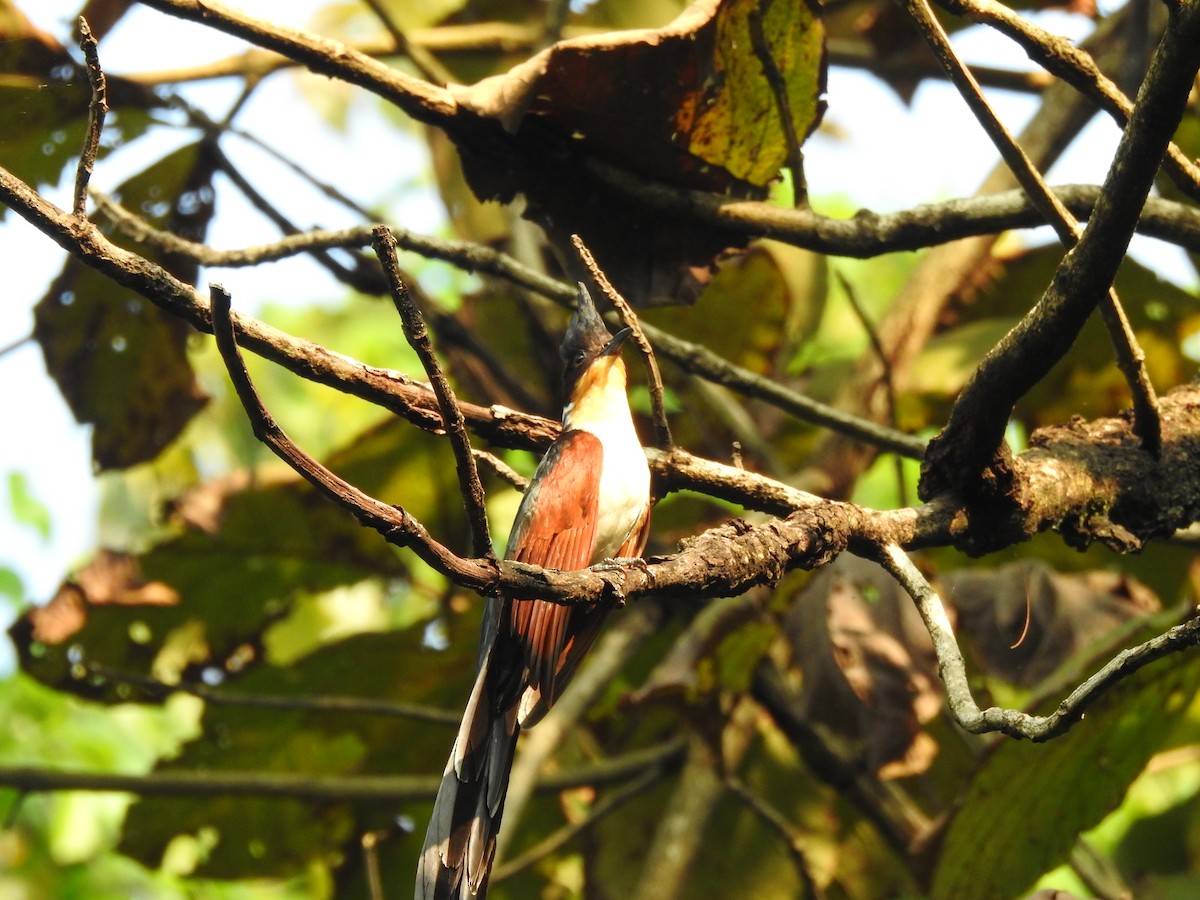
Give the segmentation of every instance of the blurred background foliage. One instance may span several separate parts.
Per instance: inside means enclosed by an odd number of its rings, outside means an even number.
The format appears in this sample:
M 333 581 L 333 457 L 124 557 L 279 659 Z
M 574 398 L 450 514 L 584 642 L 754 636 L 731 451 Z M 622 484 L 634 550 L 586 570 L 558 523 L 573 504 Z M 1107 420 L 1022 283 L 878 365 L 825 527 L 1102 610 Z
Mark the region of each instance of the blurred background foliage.
M 226 795 L 217 785 L 227 772 L 329 778 L 439 774 L 474 667 L 480 603 L 333 508 L 254 441 L 212 346 L 152 305 L 72 261 L 47 278 L 33 334 L 75 417 L 92 425 L 93 457 L 102 485 L 100 548 L 65 576 L 54 597 L 29 597 L 18 572 L 0 559 L 0 595 L 25 609 L 10 631 L 20 665 L 0 683 L 0 764 L 103 773 L 211 772 L 213 789 L 177 795 L 0 790 L 0 897 L 406 897 L 429 801 Z M 1014 897 L 1048 886 L 1087 896 L 1186 897 L 1200 889 L 1199 659 L 1192 653 L 1151 666 L 1106 695 L 1070 733 L 1044 746 L 964 736 L 945 715 L 929 643 L 907 599 L 879 569 L 848 558 L 817 574 L 793 573 L 776 589 L 701 605 L 648 603 L 642 632 L 629 625 L 623 661 L 543 770 L 572 786 L 536 794 L 522 816 L 508 819 L 510 861 L 575 823 L 582 832 L 496 877 L 495 897 Z M 1048 534 L 983 560 L 935 549 L 920 560 L 953 606 L 981 699 L 1045 711 L 1112 653 L 1176 622 L 1198 602 L 1193 548 L 1165 541 L 1134 557 L 1075 551 Z M 669 306 L 655 290 L 689 254 L 712 253 L 710 233 L 675 247 L 669 222 L 634 234 L 664 255 L 612 266 L 615 282 L 643 300 L 646 320 L 753 372 L 825 402 L 836 402 L 919 255 L 837 260 L 773 241 L 758 241 L 688 285 L 695 302 Z M 187 106 L 189 79 L 137 78 L 138 60 L 114 60 L 104 153 L 185 134 L 110 191 L 145 221 L 200 242 L 231 197 L 257 208 L 260 244 L 293 227 L 280 211 L 297 184 L 333 195 L 350 157 L 309 172 L 284 165 L 253 186 L 222 148 L 234 138 Z M 249 368 L 269 407 L 299 444 L 370 495 L 405 506 L 445 544 L 464 552 L 469 541 L 447 443 L 361 402 L 251 358 Z M 461 396 L 553 416 L 561 309 L 515 287 L 406 254 L 403 262 Z M 557 37 L 553 10 L 565 13 L 566 35 L 668 24 L 682 9 L 676 0 L 607 0 L 573 5 L 516 0 L 381 1 L 391 19 L 464 85 L 505 72 Z M 358 221 L 389 220 L 408 184 L 432 185 L 446 206 L 444 236 L 482 243 L 561 276 L 553 245 L 509 206 L 479 202 L 480 178 L 449 138 L 338 82 L 284 69 L 302 102 L 338 130 L 353 116 L 375 118 L 426 148 L 377 196 L 345 204 Z M 1056 247 L 1007 237 L 943 308 L 936 331 L 896 388 L 895 425 L 931 436 L 980 357 L 1039 297 L 1062 253 Z M 34 29 L 15 0 L 0 0 L 0 164 L 43 189 L 71 174 L 85 119 L 88 90 L 68 34 Z M 776 1 L 770 26 L 805 133 L 819 126 L 827 49 L 841 65 L 856 54 L 906 99 L 915 88 L 922 47 L 889 5 L 858 0 L 817 9 Z M 824 430 L 664 362 L 674 437 L 686 449 L 708 456 L 803 484 Z M 254 309 L 260 319 L 372 365 L 420 375 L 391 309 L 356 256 L 336 251 L 317 261 L 343 283 L 317 304 L 294 304 L 285 275 Z M 631 159 L 669 150 L 697 168 L 679 179 L 791 203 L 792 178 L 776 182 L 783 136 L 761 84 L 746 80 L 761 109 L 735 110 L 682 150 L 611 123 L 598 136 Z M 1039 425 L 1116 414 L 1128 401 L 1103 329 L 1093 322 L 1064 361 L 1019 404 L 1009 434 L 1016 447 Z M 1173 284 L 1131 260 L 1117 281 L 1159 390 L 1194 377 L 1197 282 Z M 651 553 L 744 512 L 712 498 L 677 493 L 657 505 Z M 913 502 L 917 466 L 884 455 L 856 475 L 851 499 L 881 509 Z M 312 18 L 313 30 L 354 44 L 388 46 L 380 19 L 362 3 L 327 3 Z M 70 509 L 49 506 L 16 471 L 6 474 L 3 511 L 19 528 L 44 537 Z M 99 215 L 115 239 L 191 282 L 230 277 L 120 235 Z M 499 548 L 519 495 L 485 466 L 489 508 Z M 733 83 L 756 62 L 748 42 L 717 43 Z M 631 239 L 623 220 L 595 226 L 601 264 Z M 571 776 L 650 749 L 652 761 L 610 779 Z M 592 111 L 568 109 L 568 77 L 538 100 L 548 121 Z M 588 77 L 618 85 L 628 58 L 599 54 Z M 283 153 L 304 135 L 257 135 L 252 119 L 232 123 Z M 501 461 L 528 476 L 536 460 L 530 452 L 490 448 Z M 1177 138 L 1190 157 L 1200 155 L 1195 108 Z M 808 184 L 829 214 L 850 216 L 855 206 Z M 90 3 L 84 12 L 118 21 L 129 5 Z M 686 837 L 666 828 L 670 812 L 689 816 Z M 662 872 L 667 852 L 684 860 L 674 883 Z M 648 427 L 646 391 L 634 388 L 634 404 Z M 745 18 L 749 5 L 731 1 L 720 15 Z M 609 52 L 641 52 L 618 36 Z M 378 51 L 407 72 L 412 62 Z

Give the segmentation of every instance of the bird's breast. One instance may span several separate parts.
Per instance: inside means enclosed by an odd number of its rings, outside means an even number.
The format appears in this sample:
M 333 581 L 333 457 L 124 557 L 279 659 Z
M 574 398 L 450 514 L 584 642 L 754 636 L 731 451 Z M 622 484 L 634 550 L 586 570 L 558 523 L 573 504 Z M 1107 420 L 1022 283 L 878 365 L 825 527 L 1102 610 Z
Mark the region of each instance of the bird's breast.
M 649 503 L 650 476 L 644 452 L 630 421 L 609 427 L 588 428 L 601 440 L 602 455 L 595 541 L 591 564 L 614 557 L 644 513 Z

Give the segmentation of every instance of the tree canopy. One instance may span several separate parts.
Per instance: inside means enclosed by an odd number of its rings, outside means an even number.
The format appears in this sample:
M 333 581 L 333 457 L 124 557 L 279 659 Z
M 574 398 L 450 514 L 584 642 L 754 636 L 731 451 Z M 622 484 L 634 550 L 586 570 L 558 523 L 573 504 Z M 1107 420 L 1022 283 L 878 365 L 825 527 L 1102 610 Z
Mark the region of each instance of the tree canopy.
M 33 25 L 31 4 L 0 0 L 0 209 L 65 251 L 33 311 L 31 337 L 76 420 L 87 424 L 101 497 L 101 544 L 47 597 L 32 597 L 0 557 L 0 592 L 25 604 L 9 632 L 20 668 L 0 684 L 7 728 L 0 740 L 0 890 L 28 897 L 407 897 L 426 819 L 475 669 L 482 595 L 620 605 L 566 695 L 518 749 L 492 890 L 496 897 L 1022 897 L 1040 889 L 1103 897 L 1190 896 L 1200 879 L 1200 668 L 1195 521 L 1200 517 L 1197 259 L 1200 252 L 1200 2 L 1131 0 L 1111 8 L 965 0 L 786 2 L 776 0 L 330 2 L 301 30 L 273 22 L 268 3 L 90 0 L 57 32 Z M 558 343 L 578 281 L 636 333 L 626 356 L 656 499 L 647 559 L 564 573 L 495 559 L 537 456 L 558 434 Z M 996 164 L 972 196 L 939 197 L 935 159 L 949 132 L 930 129 L 927 166 L 906 172 L 885 146 L 869 148 L 875 165 L 925 190 L 921 204 L 893 211 L 835 194 L 805 164 L 810 142 L 875 114 L 826 90 L 831 70 L 863 72 L 907 103 L 928 82 L 954 85 L 960 126 L 988 134 Z M 313 159 L 299 109 L 253 102 L 278 84 L 330 129 L 402 136 L 403 152 L 365 179 L 361 154 Z M 198 43 L 217 33 L 242 41 L 235 53 L 163 69 L 109 50 L 126 26 L 148 36 L 169 20 Z M 1122 132 L 1102 179 L 1044 177 L 1097 116 Z M 956 49 L 967 28 L 1011 42 L 1029 57 L 1025 70 L 963 64 Z M 43 534 L 73 510 L 43 505 L 14 471 L 7 504 L 14 522 Z M 1188 272 L 1172 280 L 1128 247 L 1137 234 L 1183 255 Z M 1036 104 L 1017 134 L 996 110 L 1014 92 Z M 417 188 L 443 205 L 436 229 L 408 213 Z M 6 422 L 9 440 L 38 441 L 37 422 Z

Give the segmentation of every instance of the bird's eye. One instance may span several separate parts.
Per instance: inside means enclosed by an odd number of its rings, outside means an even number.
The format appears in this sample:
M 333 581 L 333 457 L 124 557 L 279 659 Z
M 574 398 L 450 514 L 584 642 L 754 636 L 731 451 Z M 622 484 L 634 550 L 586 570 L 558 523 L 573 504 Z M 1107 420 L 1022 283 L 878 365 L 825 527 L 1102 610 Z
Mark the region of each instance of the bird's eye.
M 575 365 L 579 365 L 583 363 L 586 359 L 586 353 L 583 351 L 581 351 L 576 354 L 575 359 Z

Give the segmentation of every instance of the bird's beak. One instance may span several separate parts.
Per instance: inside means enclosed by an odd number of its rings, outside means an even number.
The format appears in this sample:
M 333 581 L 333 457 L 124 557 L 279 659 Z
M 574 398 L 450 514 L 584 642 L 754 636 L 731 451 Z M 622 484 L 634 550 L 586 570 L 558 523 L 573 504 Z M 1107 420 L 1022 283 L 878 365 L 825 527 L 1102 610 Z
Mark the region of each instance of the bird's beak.
M 625 340 L 632 334 L 632 328 L 626 327 L 617 332 L 608 343 L 600 352 L 598 356 L 614 355 L 618 353 Z

